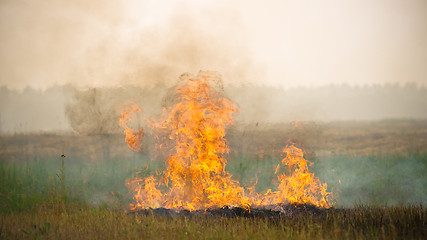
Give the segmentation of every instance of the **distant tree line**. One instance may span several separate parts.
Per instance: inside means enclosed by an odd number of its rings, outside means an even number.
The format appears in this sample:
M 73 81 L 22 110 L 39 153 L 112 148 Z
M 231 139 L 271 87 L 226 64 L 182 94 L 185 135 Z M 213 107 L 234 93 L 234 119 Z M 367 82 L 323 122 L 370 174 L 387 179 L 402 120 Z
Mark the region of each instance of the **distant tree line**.
M 287 89 L 261 85 L 224 85 L 224 94 L 239 105 L 239 112 L 236 116 L 237 123 L 267 122 L 276 123 L 297 120 L 317 121 L 358 120 L 368 121 L 386 119 L 427 119 L 427 89 L 423 86 L 419 86 L 415 84 L 387 84 L 383 85 L 360 86 L 340 85 L 331 85 L 316 87 L 299 87 Z M 144 111 L 144 116 L 148 118 L 154 118 L 158 117 L 170 91 L 166 85 L 161 84 L 150 87 L 125 86 L 110 88 L 94 88 L 80 89 L 71 85 L 53 86 L 43 91 L 31 88 L 27 88 L 22 91 L 12 90 L 5 87 L 0 87 L 0 124 L 2 133 L 45 131 L 66 131 L 73 130 L 83 134 L 95 134 L 118 133 L 120 130 L 117 123 L 123 105 L 132 102 L 138 104 Z

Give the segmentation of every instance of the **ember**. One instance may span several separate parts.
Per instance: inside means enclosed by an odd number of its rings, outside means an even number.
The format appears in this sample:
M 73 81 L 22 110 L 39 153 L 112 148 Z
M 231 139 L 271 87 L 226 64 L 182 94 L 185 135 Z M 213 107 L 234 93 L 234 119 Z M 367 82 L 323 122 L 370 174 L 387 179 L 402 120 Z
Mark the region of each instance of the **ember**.
M 228 211 L 255 212 L 255 207 L 259 208 L 266 205 L 273 205 L 278 206 L 285 203 L 296 204 L 311 204 L 321 208 L 331 207 L 328 201 L 330 194 L 327 190 L 326 183 L 322 184 L 308 169 L 307 161 L 303 157 L 303 151 L 292 144 L 284 149 L 285 157 L 275 170 L 278 177 L 277 191 L 269 190 L 264 193 L 256 193 L 253 186 L 248 189 L 243 188 L 237 180 L 232 179 L 232 175 L 225 170 L 229 148 L 225 138 L 226 128 L 233 124 L 232 114 L 237 111 L 237 106 L 209 83 L 222 81 L 217 73 L 201 71 L 197 76 L 181 75 L 182 84 L 176 88 L 176 97 L 172 105 L 165 107 L 163 119 L 151 122 L 154 130 L 167 135 L 166 146 L 171 146 L 172 153 L 166 160 L 166 170 L 158 176 L 150 176 L 145 178 L 135 177 L 128 181 L 127 185 L 133 194 L 133 202 L 130 206 L 131 210 L 139 210 L 148 208 L 185 209 L 190 211 L 216 209 L 225 206 L 229 206 Z M 120 124 L 125 129 L 126 141 L 131 149 L 138 150 L 142 144 L 143 129 L 133 132 L 127 127 L 128 115 L 140 111 L 136 105 L 132 105 L 123 112 Z M 278 174 L 284 168 L 283 173 Z

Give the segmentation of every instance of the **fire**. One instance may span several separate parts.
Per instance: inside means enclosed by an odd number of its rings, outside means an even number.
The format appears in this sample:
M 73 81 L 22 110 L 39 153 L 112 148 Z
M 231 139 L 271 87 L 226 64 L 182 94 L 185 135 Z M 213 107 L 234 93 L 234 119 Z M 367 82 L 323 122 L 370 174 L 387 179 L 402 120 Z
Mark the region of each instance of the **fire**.
M 287 166 L 286 172 L 278 175 L 279 184 L 277 194 L 277 202 L 303 203 L 307 203 L 315 205 L 319 207 L 329 207 L 327 199 L 329 194 L 327 191 L 327 183 L 322 184 L 318 178 L 314 177 L 314 174 L 309 172 L 307 163 L 312 164 L 303 158 L 304 153 L 303 150 L 291 145 L 286 147 L 283 151 L 286 155 L 282 162 L 282 166 Z M 276 168 L 276 174 L 277 174 L 281 166 L 279 164 Z
M 124 129 L 125 141 L 132 150 L 136 151 L 140 151 L 140 150 L 142 146 L 142 138 L 144 134 L 144 133 L 143 129 L 137 130 L 132 130 L 132 129 L 128 127 L 127 123 L 131 120 L 130 114 L 135 114 L 140 111 L 140 110 L 136 104 L 131 104 L 123 108 L 119 122 L 119 126 L 123 128 Z
M 309 203 L 321 207 L 329 207 L 327 200 L 328 195 L 326 191 L 327 185 L 320 182 L 313 174 L 308 172 L 307 162 L 303 157 L 302 150 L 293 146 L 285 148 L 286 157 L 282 161 L 282 165 L 288 168 L 287 172 L 278 175 L 279 184 L 277 191 L 268 190 L 265 194 L 256 194 L 253 186 L 245 190 L 225 169 L 229 148 L 225 138 L 226 128 L 233 124 L 232 114 L 237 111 L 237 106 L 220 92 L 210 85 L 211 82 L 220 82 L 219 75 L 209 72 L 201 72 L 194 77 L 187 75 L 182 76 L 182 84 L 176 88 L 176 97 L 171 105 L 165 108 L 163 118 L 158 121 L 153 121 L 152 126 L 155 130 L 166 134 L 168 139 L 171 143 L 172 154 L 165 160 L 166 170 L 156 176 L 140 177 L 136 176 L 126 183 L 133 195 L 133 202 L 130 206 L 131 210 L 162 207 L 173 209 L 183 209 L 194 210 L 226 206 L 240 206 L 245 208 L 265 204 L 294 203 Z M 126 141 L 131 149 L 135 149 L 135 145 L 140 146 L 143 133 L 142 129 L 135 133 L 127 127 L 128 114 L 138 112 L 139 108 L 135 105 L 123 112 L 120 125 L 125 127 Z

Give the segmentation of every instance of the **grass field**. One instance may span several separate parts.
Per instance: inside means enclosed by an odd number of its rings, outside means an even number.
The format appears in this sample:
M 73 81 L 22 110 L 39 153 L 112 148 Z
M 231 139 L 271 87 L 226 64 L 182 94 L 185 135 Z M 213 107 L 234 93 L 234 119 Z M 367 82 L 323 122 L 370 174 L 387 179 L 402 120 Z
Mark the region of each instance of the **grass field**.
M 128 214 L 127 208 L 131 198 L 124 182 L 138 171 L 148 166 L 147 176 L 164 167 L 158 156 L 149 151 L 150 144 L 146 144 L 144 153 L 133 153 L 125 147 L 122 136 L 116 135 L 90 137 L 86 136 L 46 134 L 42 135 L 18 135 L 0 136 L 0 239 L 44 238 L 125 239 L 198 239 L 202 238 L 233 239 L 263 238 L 316 239 L 381 239 L 390 238 L 423 239 L 426 235 L 427 213 L 425 207 L 427 192 L 427 123 L 420 121 L 391 121 L 371 123 L 341 123 L 335 126 L 306 123 L 303 128 L 279 127 L 258 125 L 232 129 L 229 138 L 231 152 L 227 170 L 245 186 L 258 179 L 257 192 L 274 187 L 274 169 L 280 160 L 280 150 L 288 140 L 305 146 L 307 159 L 314 163 L 310 168 L 322 181 L 328 183 L 328 190 L 333 192 L 336 198 L 335 208 L 341 210 L 329 213 L 325 216 L 302 215 L 273 221 L 265 218 L 184 217 L 149 216 Z
M 42 204 L 28 212 L 18 212 L 5 215 L 1 215 L 1 238 L 22 239 L 40 239 L 44 238 L 63 239 L 254 239 L 393 239 L 424 239 L 426 233 L 425 224 L 427 215 L 425 210 L 420 206 L 390 207 L 356 207 L 321 217 L 306 215 L 294 218 L 290 217 L 278 219 L 274 221 L 264 218 L 219 217 L 215 218 L 203 216 L 197 217 L 170 217 L 151 215 L 131 215 L 126 212 L 99 207 L 95 208 L 86 206 L 70 204 Z

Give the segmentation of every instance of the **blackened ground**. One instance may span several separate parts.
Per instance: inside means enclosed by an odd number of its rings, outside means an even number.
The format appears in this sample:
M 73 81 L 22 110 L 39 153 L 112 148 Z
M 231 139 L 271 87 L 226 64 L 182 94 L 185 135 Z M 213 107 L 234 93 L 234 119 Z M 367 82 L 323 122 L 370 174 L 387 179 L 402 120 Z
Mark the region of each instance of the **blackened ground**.
M 231 207 L 225 206 L 221 208 L 211 208 L 204 210 L 188 211 L 190 210 L 177 210 L 162 208 L 148 209 L 144 209 L 130 212 L 130 214 L 140 215 L 173 216 L 182 216 L 195 217 L 200 216 L 223 217 L 227 217 L 231 218 L 235 217 L 254 218 L 261 218 L 276 219 L 284 217 L 295 217 L 311 215 L 312 216 L 323 216 L 330 212 L 339 211 L 338 209 L 331 208 L 327 209 L 323 208 L 319 208 L 315 206 L 307 204 L 283 204 L 279 205 L 272 205 L 256 208 L 245 209 L 240 207 Z

